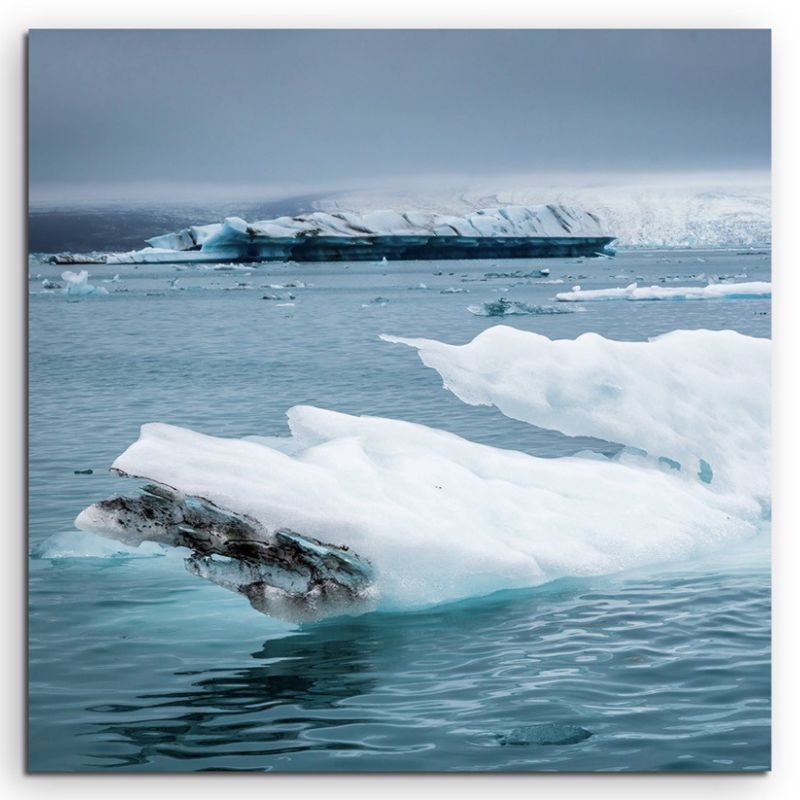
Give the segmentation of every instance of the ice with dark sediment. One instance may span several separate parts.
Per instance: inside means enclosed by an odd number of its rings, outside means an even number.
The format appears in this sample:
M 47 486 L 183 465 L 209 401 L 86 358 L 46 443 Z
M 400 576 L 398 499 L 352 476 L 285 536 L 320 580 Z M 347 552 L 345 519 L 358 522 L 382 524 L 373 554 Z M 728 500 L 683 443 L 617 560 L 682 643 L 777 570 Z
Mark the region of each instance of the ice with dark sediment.
M 145 486 L 141 492 L 93 504 L 77 517 L 77 527 L 131 544 L 144 540 L 189 548 L 187 567 L 194 574 L 241 594 L 259 611 L 295 621 L 369 609 L 409 609 L 540 584 L 560 577 L 598 575 L 701 555 L 757 535 L 764 529 L 769 499 L 769 405 L 762 388 L 769 383 L 770 342 L 725 331 L 679 331 L 648 342 L 618 342 L 593 334 L 561 341 L 497 325 L 460 348 L 431 340 L 387 339 L 416 347 L 425 363 L 441 372 L 446 386 L 469 404 L 494 404 L 506 415 L 572 435 L 590 435 L 629 446 L 617 460 L 594 455 L 546 458 L 480 444 L 420 424 L 297 406 L 287 412 L 291 437 L 224 439 L 157 422 L 143 426 L 140 437 L 114 462 L 113 469 Z

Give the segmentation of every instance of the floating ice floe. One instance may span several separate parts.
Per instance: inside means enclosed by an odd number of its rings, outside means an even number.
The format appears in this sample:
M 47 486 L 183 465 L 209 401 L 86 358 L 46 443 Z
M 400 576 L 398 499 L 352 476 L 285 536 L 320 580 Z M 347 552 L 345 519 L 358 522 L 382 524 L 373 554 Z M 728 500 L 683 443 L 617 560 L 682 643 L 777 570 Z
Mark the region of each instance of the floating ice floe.
M 61 276 L 65 283 L 63 288 L 63 292 L 71 296 L 80 296 L 107 295 L 108 291 L 103 287 L 97 287 L 88 283 L 89 273 L 85 270 L 75 273 L 67 270 L 63 272 Z
M 613 341 L 591 332 L 573 339 L 552 340 L 544 335 L 496 325 L 461 347 L 432 340 L 381 337 L 416 348 L 423 363 L 439 372 L 446 388 L 470 405 L 494 405 L 505 415 L 540 427 L 558 430 L 570 436 L 591 436 L 644 450 L 655 458 L 663 457 L 678 463 L 689 476 L 711 469 L 713 487 L 766 496 L 769 491 L 770 451 L 770 341 L 729 331 L 676 331 L 646 342 Z
M 467 307 L 468 311 L 477 316 L 498 317 L 518 315 L 553 315 L 567 313 L 580 309 L 569 309 L 544 305 L 532 305 L 518 301 L 512 301 L 502 297 L 497 300 L 486 302 L 480 305 L 471 305 Z
M 659 286 L 641 287 L 635 282 L 625 287 L 590 290 L 582 290 L 580 286 L 573 287 L 571 291 L 557 294 L 556 299 L 562 302 L 577 302 L 600 300 L 629 300 L 636 301 L 738 299 L 771 298 L 771 282 L 757 282 L 713 284 L 695 287 L 669 287 Z
M 223 439 L 160 423 L 144 425 L 140 437 L 113 464 L 114 471 L 146 484 L 141 495 L 109 498 L 82 511 L 76 526 L 133 545 L 143 541 L 190 548 L 186 566 L 194 574 L 244 595 L 257 610 L 294 621 L 375 608 L 413 608 L 539 584 L 559 577 L 613 573 L 628 568 L 695 556 L 757 534 L 763 528 L 769 481 L 769 342 L 729 332 L 680 331 L 649 342 L 615 342 L 593 334 L 562 342 L 500 326 L 459 348 L 434 341 L 384 338 L 417 347 L 424 362 L 442 372 L 446 386 L 469 404 L 495 404 L 507 415 L 566 433 L 598 436 L 675 460 L 682 469 L 635 457 L 612 460 L 579 456 L 549 459 L 474 443 L 446 432 L 411 423 L 297 406 L 288 411 L 291 438 Z

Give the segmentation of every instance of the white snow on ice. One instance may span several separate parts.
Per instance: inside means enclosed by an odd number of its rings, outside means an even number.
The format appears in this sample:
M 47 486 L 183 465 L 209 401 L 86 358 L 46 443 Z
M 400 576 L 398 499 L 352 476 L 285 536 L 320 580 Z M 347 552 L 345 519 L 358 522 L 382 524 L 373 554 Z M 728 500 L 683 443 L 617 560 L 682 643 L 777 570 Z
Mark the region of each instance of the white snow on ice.
M 66 294 L 73 296 L 107 295 L 108 291 L 103 287 L 96 287 L 88 282 L 89 274 L 87 270 L 81 270 L 78 274 L 68 270 L 63 272 L 61 276 L 65 283 L 62 291 Z
M 657 286 L 641 287 L 635 282 L 625 287 L 590 290 L 583 290 L 578 286 L 573 287 L 571 291 L 556 294 L 556 300 L 563 302 L 580 302 L 598 300 L 620 300 L 643 301 L 676 300 L 697 300 L 767 298 L 771 298 L 771 282 L 714 283 L 704 286 L 682 287 L 671 287 Z
M 416 347 L 423 363 L 439 372 L 445 388 L 470 405 L 494 405 L 506 416 L 573 436 L 588 435 L 644 450 L 655 458 L 664 457 L 682 464 L 682 473 L 690 478 L 703 471 L 702 461 L 712 468 L 711 488 L 765 497 L 769 492 L 770 450 L 770 341 L 729 331 L 676 331 L 646 342 L 614 341 L 590 332 L 573 339 L 552 340 L 543 335 L 498 325 L 481 333 L 470 343 L 459 346 L 426 339 L 414 339 L 384 336 L 384 340 Z

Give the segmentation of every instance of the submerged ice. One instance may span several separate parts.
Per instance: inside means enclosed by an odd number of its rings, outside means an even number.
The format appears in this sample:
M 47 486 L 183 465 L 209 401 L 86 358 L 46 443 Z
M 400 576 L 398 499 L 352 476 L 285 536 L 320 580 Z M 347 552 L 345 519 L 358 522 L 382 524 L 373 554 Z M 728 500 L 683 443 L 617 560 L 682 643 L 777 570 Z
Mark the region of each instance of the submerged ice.
M 474 443 L 453 434 L 412 423 L 297 406 L 288 411 L 290 438 L 223 439 L 156 422 L 142 426 L 140 438 L 114 462 L 113 469 L 146 485 L 142 493 L 95 503 L 78 516 L 77 527 L 132 544 L 145 540 L 189 548 L 188 570 L 243 595 L 260 611 L 295 621 L 372 607 L 411 608 L 540 584 L 559 577 L 606 574 L 637 566 L 695 556 L 756 534 L 762 528 L 768 491 L 769 407 L 763 388 L 769 381 L 769 342 L 729 332 L 679 331 L 649 342 L 617 342 L 592 334 L 560 342 L 498 325 L 461 348 L 429 340 L 389 339 L 417 347 L 424 362 L 442 372 L 446 386 L 468 403 L 494 404 L 509 416 L 569 434 L 589 434 L 650 452 L 651 459 L 626 454 L 617 461 L 594 455 L 549 459 Z M 714 473 L 710 483 L 697 477 L 702 460 Z

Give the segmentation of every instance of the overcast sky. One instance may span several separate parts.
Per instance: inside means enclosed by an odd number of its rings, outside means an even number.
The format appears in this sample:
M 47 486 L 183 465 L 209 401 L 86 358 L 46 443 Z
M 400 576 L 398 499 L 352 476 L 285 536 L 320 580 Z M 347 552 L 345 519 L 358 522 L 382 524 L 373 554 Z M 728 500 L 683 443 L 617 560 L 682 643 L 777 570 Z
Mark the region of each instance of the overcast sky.
M 151 182 L 164 185 L 196 180 L 220 186 L 238 184 L 348 186 L 354 182 L 437 173 L 478 174 L 561 171 L 739 170 L 770 166 L 770 40 L 768 31 L 305 31 L 33 31 L 29 41 L 30 178 L 33 190 L 58 183 L 122 187 Z

